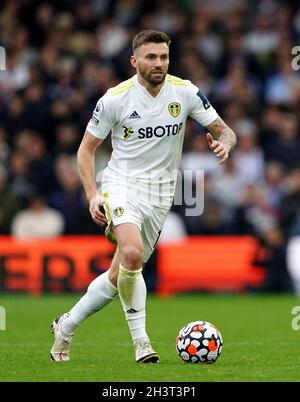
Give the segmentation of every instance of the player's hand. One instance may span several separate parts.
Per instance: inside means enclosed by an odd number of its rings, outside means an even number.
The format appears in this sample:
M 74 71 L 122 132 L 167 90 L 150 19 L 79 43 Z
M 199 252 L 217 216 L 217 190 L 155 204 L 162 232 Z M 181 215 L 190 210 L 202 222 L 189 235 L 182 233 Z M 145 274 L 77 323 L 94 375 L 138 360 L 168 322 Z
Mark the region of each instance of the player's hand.
M 101 226 L 104 226 L 107 222 L 105 215 L 105 214 L 100 211 L 100 207 L 104 205 L 106 201 L 105 197 L 99 194 L 97 194 L 91 198 L 90 201 L 89 211 L 92 217 L 93 221 L 97 224 Z
M 207 139 L 210 149 L 212 150 L 219 160 L 219 164 L 223 164 L 228 158 L 230 149 L 229 150 L 228 146 L 219 141 L 213 139 L 213 137 L 211 133 L 207 133 Z

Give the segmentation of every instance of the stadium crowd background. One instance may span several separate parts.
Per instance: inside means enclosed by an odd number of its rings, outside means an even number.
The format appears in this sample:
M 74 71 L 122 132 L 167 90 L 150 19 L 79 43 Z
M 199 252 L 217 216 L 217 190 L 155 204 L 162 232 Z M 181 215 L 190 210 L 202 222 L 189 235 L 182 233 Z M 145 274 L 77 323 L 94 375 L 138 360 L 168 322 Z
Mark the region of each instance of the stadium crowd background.
M 166 31 L 172 38 L 169 73 L 190 80 L 200 88 L 227 123 L 238 134 L 238 145 L 230 160 L 221 168 L 208 148 L 204 129 L 192 120 L 188 122 L 181 169 L 205 170 L 205 211 L 200 217 L 185 217 L 184 206 L 175 206 L 168 220 L 163 240 L 175 235 L 255 235 L 271 247 L 280 250 L 275 257 L 279 262 L 286 240 L 291 236 L 300 235 L 300 140 L 299 129 L 300 75 L 292 66 L 292 48 L 300 43 L 300 3 L 292 1 L 211 0 L 207 1 L 187 0 L 142 1 L 136 0 L 64 0 L 54 1 L 8 0 L 0 4 L 0 44 L 6 49 L 6 70 L 0 72 L 0 234 L 12 234 L 19 238 L 34 236 L 35 225 L 40 235 L 104 233 L 92 222 L 76 168 L 76 153 L 87 123 L 98 99 L 111 87 L 126 79 L 134 73 L 129 64 L 132 37 L 141 29 L 155 29 Z M 110 157 L 110 141 L 106 140 L 96 155 L 96 171 L 104 169 Z

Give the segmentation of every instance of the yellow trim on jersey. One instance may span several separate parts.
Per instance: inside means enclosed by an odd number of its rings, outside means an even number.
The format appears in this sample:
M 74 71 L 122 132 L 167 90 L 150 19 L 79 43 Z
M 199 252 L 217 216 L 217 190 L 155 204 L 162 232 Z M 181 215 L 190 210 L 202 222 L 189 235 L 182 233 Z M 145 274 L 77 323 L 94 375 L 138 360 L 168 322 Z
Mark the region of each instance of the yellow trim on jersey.
M 167 74 L 167 77 L 165 78 L 178 81 L 185 82 L 189 80 L 185 80 L 179 77 L 173 75 Z
M 110 89 L 110 95 L 113 96 L 117 95 L 118 94 L 126 91 L 132 87 L 134 86 L 134 85 L 131 79 L 129 79 Z
M 166 82 L 169 83 L 170 83 L 176 86 L 190 86 L 190 84 L 189 83 L 181 82 L 173 80 L 168 80 L 167 78 Z
M 170 83 L 176 86 L 189 86 L 189 84 L 175 82 L 173 81 L 167 81 L 167 83 Z
M 118 90 L 125 86 L 126 86 L 132 82 L 131 79 L 131 78 L 129 79 L 124 81 L 120 83 L 114 87 L 111 88 L 111 90 Z
M 110 207 L 108 201 L 109 196 L 108 192 L 106 192 L 102 195 L 105 197 L 106 201 L 104 205 L 105 214 L 107 221 L 108 224 L 105 230 L 105 235 L 109 241 L 110 242 L 114 244 L 118 243 L 111 227 L 112 221 L 110 211 Z
M 106 192 L 102 195 L 105 197 L 106 201 L 104 206 L 105 208 L 106 217 L 108 222 L 108 224 L 110 224 L 112 220 L 111 221 L 111 217 L 110 210 L 108 200 L 109 197 L 108 192 Z
M 181 79 L 181 78 L 171 75 L 167 74 L 166 81 L 166 82 L 171 83 L 177 86 L 188 86 L 190 85 L 190 81 Z
M 111 96 L 114 96 L 121 93 L 125 92 L 131 88 L 132 86 L 133 88 L 133 84 L 129 85 L 128 86 L 117 91 L 115 91 L 111 92 Z

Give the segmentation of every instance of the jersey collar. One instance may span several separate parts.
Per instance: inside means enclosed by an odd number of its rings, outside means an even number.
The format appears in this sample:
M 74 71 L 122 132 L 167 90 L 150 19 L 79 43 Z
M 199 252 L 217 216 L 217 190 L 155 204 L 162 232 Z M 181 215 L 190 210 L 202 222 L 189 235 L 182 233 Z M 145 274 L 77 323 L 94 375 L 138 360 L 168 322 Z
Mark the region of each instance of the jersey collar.
M 135 74 L 132 79 L 134 83 L 140 92 L 145 96 L 149 98 L 153 101 L 155 101 L 160 98 L 161 95 L 164 91 L 166 85 L 166 81 L 164 81 L 164 83 L 156 97 L 153 97 L 144 86 L 139 83 L 137 76 L 137 74 Z

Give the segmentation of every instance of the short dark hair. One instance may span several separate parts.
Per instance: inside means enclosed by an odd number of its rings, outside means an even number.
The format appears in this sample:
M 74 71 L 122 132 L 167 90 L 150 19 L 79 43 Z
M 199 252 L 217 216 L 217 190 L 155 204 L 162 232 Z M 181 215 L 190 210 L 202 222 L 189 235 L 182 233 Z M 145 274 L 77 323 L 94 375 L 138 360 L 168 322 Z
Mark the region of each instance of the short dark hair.
M 165 33 L 160 31 L 150 30 L 143 30 L 136 35 L 133 40 L 132 45 L 133 52 L 144 43 L 151 43 L 149 42 L 158 43 L 165 43 L 169 46 L 171 42 L 171 40 L 169 36 Z

